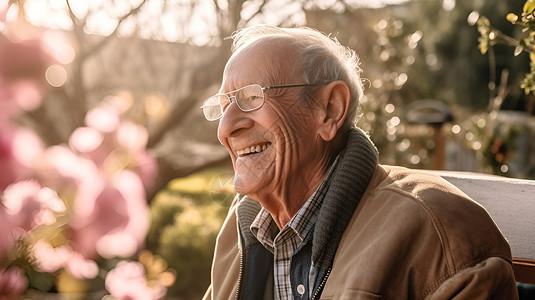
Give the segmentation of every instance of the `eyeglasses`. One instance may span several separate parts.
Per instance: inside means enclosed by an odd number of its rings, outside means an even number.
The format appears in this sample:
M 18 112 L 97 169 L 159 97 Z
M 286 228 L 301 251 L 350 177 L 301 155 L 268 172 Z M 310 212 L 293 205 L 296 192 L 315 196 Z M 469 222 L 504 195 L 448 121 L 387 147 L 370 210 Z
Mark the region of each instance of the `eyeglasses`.
M 265 100 L 264 91 L 273 89 L 284 88 L 302 87 L 316 85 L 320 83 L 305 83 L 301 84 L 297 84 L 279 85 L 263 87 L 258 84 L 254 84 L 248 85 L 236 90 L 226 93 L 214 95 L 205 100 L 200 108 L 202 109 L 205 117 L 208 121 L 214 121 L 220 119 L 228 106 L 233 100 L 230 98 L 234 98 L 239 108 L 244 112 L 250 112 L 259 109 L 264 104 Z M 234 96 L 230 96 L 233 92 Z

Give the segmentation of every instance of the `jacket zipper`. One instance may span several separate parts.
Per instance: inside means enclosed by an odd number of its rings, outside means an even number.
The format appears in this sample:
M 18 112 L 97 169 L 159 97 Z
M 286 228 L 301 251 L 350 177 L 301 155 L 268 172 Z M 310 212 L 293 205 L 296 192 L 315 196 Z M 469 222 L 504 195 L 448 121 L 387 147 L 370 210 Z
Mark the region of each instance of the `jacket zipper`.
M 315 300 L 319 293 L 323 288 L 330 274 L 331 270 L 331 268 L 330 267 L 325 276 L 324 276 L 322 281 L 318 288 L 317 288 L 315 293 L 313 297 L 312 296 L 312 300 Z
M 311 300 L 315 300 L 318 295 L 323 288 L 329 276 L 332 269 L 332 265 L 328 270 L 321 283 L 315 293 Z M 338 248 L 343 243 L 346 237 L 346 235 L 343 235 L 338 244 Z
M 239 275 L 237 283 L 237 288 L 235 298 L 237 300 L 239 299 L 240 288 L 241 284 L 242 273 L 243 265 L 243 255 L 240 250 L 240 268 Z
M 238 219 L 236 217 L 236 221 L 238 230 L 238 248 L 240 255 L 240 262 L 238 279 L 237 284 L 237 288 L 235 298 L 237 300 L 239 299 L 240 288 L 241 286 L 241 282 L 243 270 L 243 260 L 244 260 L 242 248 L 243 246 L 242 244 L 241 233 L 239 229 Z

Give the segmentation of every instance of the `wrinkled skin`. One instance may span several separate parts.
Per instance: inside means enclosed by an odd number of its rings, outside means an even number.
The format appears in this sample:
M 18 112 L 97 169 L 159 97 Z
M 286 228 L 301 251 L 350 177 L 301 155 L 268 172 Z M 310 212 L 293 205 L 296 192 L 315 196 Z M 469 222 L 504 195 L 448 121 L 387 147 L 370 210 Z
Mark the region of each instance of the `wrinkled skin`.
M 311 195 L 322 181 L 339 150 L 333 140 L 342 123 L 327 122 L 328 114 L 327 104 L 334 89 L 345 91 L 349 95 L 346 85 L 338 82 L 324 86 L 316 94 L 313 101 L 308 104 L 300 98 L 302 88 L 289 88 L 265 91 L 265 104 L 260 109 L 250 112 L 242 112 L 234 101 L 226 107 L 218 128 L 218 138 L 228 151 L 233 163 L 235 174 L 234 186 L 236 191 L 260 202 L 271 214 L 279 227 L 284 226 Z M 226 65 L 220 92 L 225 93 L 253 83 L 263 85 L 303 83 L 298 63 L 279 63 L 283 62 L 299 62 L 299 57 L 296 48 L 279 41 L 266 40 L 259 43 L 250 45 L 234 54 Z M 240 156 L 236 152 L 255 145 L 269 145 L 263 152 Z M 338 118 L 345 118 L 345 112 Z M 275 83 L 272 78 L 277 78 Z

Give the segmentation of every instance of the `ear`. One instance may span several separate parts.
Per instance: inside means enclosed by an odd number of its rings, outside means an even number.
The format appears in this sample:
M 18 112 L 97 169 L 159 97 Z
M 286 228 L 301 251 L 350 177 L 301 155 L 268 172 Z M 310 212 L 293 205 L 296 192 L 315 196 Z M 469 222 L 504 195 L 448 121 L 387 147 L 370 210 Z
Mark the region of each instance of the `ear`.
M 347 84 L 342 81 L 335 81 L 325 86 L 321 92 L 320 104 L 322 111 L 320 115 L 318 133 L 324 141 L 330 141 L 335 138 L 338 131 L 342 126 L 347 115 L 351 99 L 351 93 Z

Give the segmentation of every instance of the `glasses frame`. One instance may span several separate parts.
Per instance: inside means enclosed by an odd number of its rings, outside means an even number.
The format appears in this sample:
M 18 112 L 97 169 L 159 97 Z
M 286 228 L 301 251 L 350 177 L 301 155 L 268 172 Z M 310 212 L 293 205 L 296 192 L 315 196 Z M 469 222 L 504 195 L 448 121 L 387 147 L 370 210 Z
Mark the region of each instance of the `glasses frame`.
M 205 105 L 206 102 L 212 98 L 217 97 L 223 96 L 227 97 L 230 105 L 234 101 L 230 98 L 234 98 L 240 110 L 244 112 L 248 112 L 256 110 L 261 108 L 265 102 L 265 96 L 264 91 L 275 89 L 286 88 L 301 87 L 318 85 L 321 83 L 299 83 L 295 84 L 275 85 L 271 86 L 263 87 L 259 84 L 251 84 L 229 92 L 217 94 L 210 97 L 205 100 L 200 108 L 204 111 Z M 235 94 L 240 91 L 251 86 L 257 86 L 261 88 L 262 92 L 262 103 L 258 107 L 250 109 L 246 109 L 242 108 L 239 101 L 236 101 L 236 97 Z M 205 118 L 209 121 L 215 121 L 221 119 L 225 111 L 220 104 L 221 111 L 220 115 L 216 118 L 209 118 L 204 114 Z M 228 96 L 233 93 L 235 95 Z

